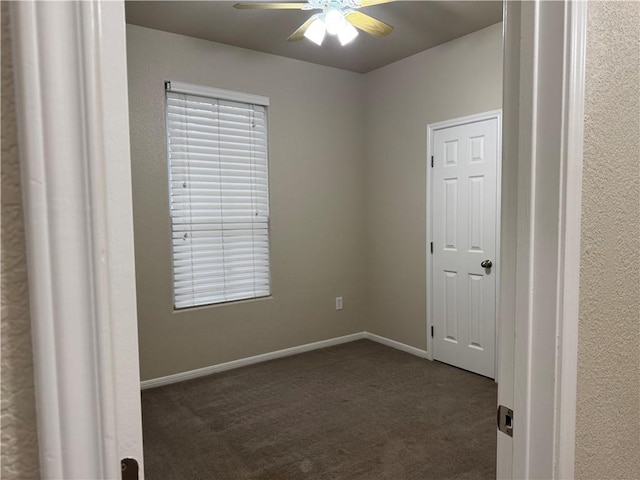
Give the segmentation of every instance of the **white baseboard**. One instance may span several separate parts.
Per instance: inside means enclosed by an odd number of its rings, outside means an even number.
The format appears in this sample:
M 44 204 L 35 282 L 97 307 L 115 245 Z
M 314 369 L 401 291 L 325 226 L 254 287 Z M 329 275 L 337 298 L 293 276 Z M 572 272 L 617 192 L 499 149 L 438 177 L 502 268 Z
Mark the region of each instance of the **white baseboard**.
M 408 345 L 397 341 L 368 332 L 364 332 L 364 338 L 399 350 L 413 355 L 422 358 L 428 358 L 428 354 L 427 351 L 414 347 Z
M 147 380 L 141 382 L 141 390 L 167 385 L 250 365 L 297 354 L 363 339 L 367 339 L 396 349 L 422 358 L 428 358 L 426 351 L 368 332 L 360 332 L 352 334 L 284 349 L 219 364 L 179 373 Z
M 225 371 L 271 360 L 288 356 L 359 340 L 365 338 L 366 332 L 360 332 L 352 334 L 284 349 L 210 366 L 143 381 L 141 383 L 141 390 L 180 382 Z

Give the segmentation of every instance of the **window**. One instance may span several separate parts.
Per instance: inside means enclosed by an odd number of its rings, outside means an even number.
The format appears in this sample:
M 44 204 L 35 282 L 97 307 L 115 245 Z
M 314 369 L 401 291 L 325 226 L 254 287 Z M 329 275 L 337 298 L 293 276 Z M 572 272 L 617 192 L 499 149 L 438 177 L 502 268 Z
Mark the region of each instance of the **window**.
M 172 233 L 174 308 L 178 309 L 266 296 L 270 294 L 269 250 L 269 198 L 268 185 L 267 98 L 167 81 L 166 99 L 167 148 L 170 175 L 170 210 Z

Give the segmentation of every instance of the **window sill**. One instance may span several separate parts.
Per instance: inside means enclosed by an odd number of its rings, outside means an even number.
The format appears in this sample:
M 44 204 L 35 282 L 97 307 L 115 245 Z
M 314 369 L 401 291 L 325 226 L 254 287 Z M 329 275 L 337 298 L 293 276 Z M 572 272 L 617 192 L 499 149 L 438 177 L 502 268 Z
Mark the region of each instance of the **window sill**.
M 200 310 L 205 309 L 217 308 L 230 306 L 234 305 L 238 305 L 252 303 L 265 300 L 271 300 L 274 298 L 272 294 L 267 296 L 257 297 L 256 298 L 236 300 L 217 303 L 211 304 L 201 305 L 190 307 L 186 307 L 178 309 L 177 310 L 174 306 L 172 310 L 173 314 L 178 314 Z

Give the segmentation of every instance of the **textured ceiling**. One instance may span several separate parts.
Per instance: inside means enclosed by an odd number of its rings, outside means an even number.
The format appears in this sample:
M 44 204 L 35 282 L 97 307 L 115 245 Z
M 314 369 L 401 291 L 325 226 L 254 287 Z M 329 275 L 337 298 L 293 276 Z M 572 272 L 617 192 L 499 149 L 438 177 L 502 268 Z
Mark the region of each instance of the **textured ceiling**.
M 323 45 L 319 47 L 305 39 L 298 42 L 288 42 L 286 38 L 316 11 L 280 10 L 239 10 L 232 8 L 235 2 L 219 1 L 198 2 L 184 1 L 126 1 L 127 23 L 236 46 L 362 73 L 370 71 L 437 45 L 502 21 L 502 1 L 399 1 L 366 8 L 362 11 L 394 26 L 393 32 L 385 38 L 377 39 L 361 32 L 354 42 L 344 47 L 340 46 L 335 37 L 327 36 Z

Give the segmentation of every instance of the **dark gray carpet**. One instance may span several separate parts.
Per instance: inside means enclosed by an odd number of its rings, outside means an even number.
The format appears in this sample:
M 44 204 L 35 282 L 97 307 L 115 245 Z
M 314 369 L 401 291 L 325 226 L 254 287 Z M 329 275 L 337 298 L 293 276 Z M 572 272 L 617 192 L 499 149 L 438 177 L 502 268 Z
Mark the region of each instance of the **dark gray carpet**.
M 142 392 L 145 467 L 147 480 L 252 479 L 345 479 L 495 479 L 496 431 L 495 427 L 496 385 L 492 380 L 442 364 L 425 360 L 367 340 L 363 340 L 251 366 L 181 383 Z

